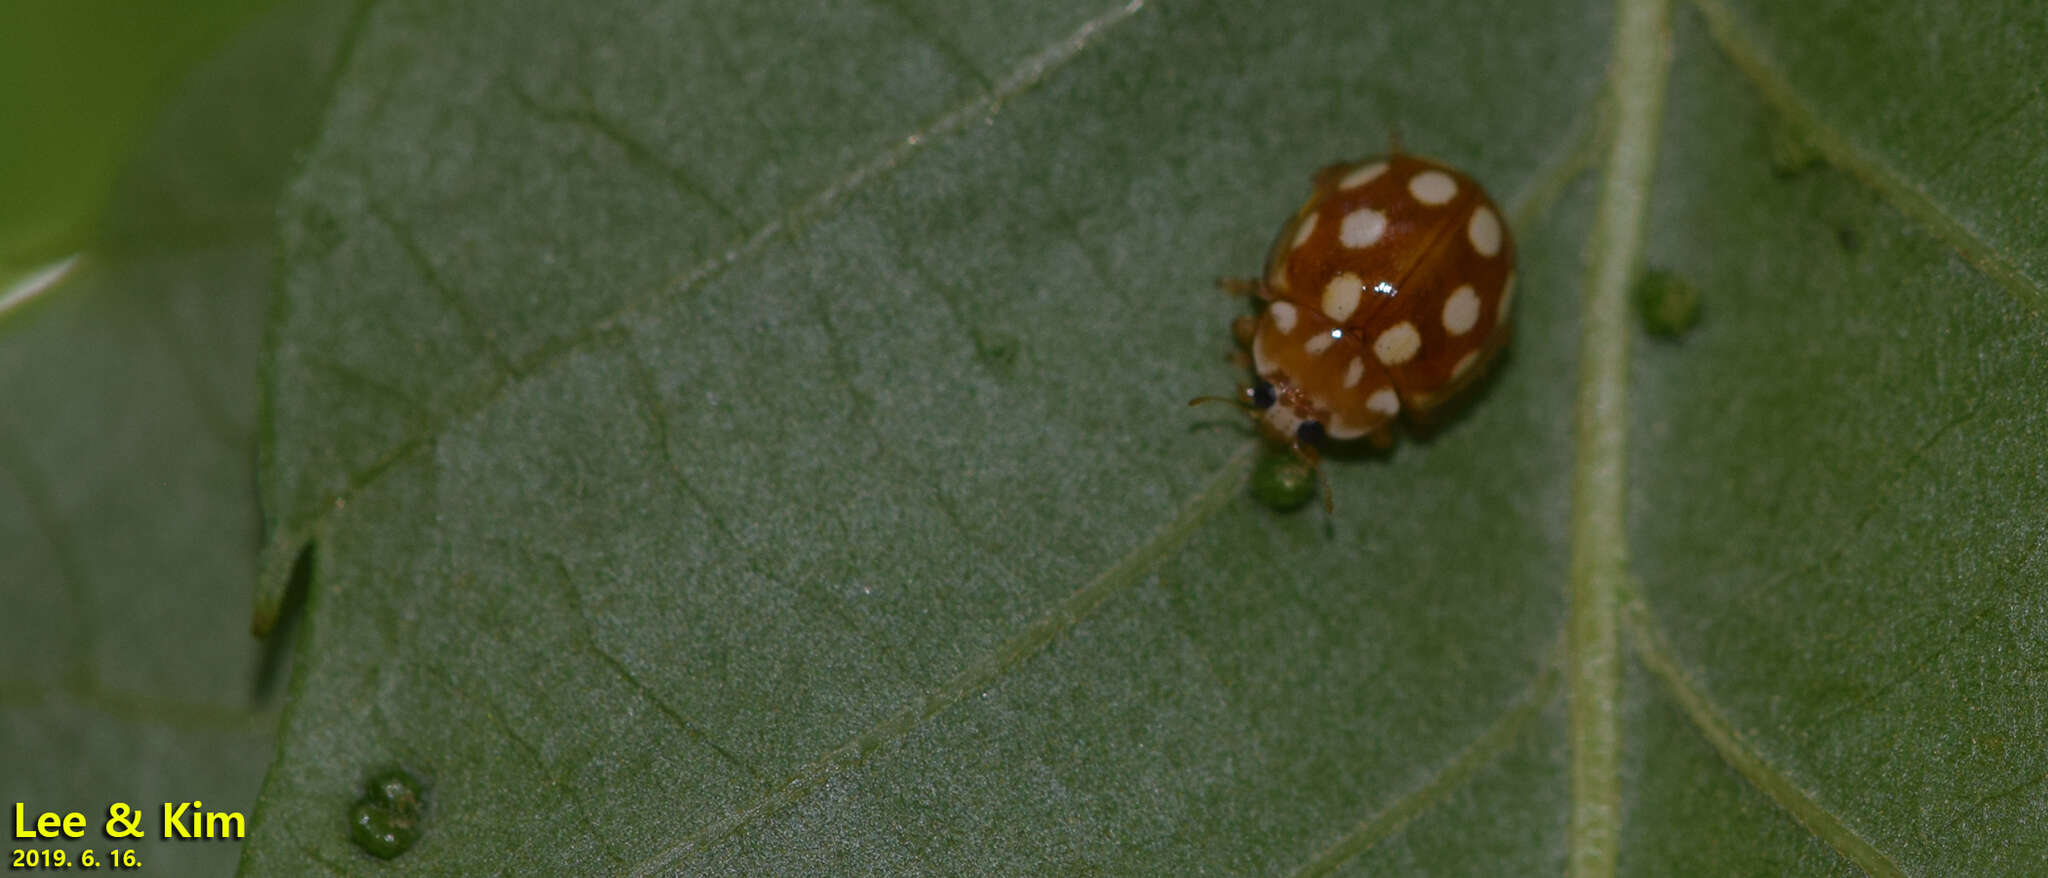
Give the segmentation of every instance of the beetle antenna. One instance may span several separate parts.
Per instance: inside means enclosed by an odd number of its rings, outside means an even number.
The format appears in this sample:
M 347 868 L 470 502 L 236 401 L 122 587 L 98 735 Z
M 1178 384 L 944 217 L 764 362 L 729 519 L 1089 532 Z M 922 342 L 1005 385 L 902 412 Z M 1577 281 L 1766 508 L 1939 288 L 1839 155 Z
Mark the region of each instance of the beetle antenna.
M 1235 406 L 1248 413 L 1252 412 L 1253 408 L 1243 400 L 1225 397 L 1213 396 L 1201 396 L 1190 400 L 1188 405 L 1192 407 L 1210 403 L 1223 403 Z

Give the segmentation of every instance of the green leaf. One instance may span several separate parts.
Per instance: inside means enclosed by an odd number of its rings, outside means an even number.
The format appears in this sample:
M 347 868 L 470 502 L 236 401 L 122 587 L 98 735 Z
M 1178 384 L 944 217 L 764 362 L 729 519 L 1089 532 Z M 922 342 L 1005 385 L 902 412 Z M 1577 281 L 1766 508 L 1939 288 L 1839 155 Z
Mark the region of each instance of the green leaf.
M 251 812 L 274 742 L 283 687 L 281 644 L 250 639 L 243 613 L 261 538 L 254 458 L 261 323 L 268 292 L 274 207 L 296 147 L 307 138 L 339 22 L 330 3 L 269 16 L 188 80 L 122 179 L 99 238 L 51 288 L 0 311 L 0 638 L 0 796 L 29 814 L 81 812 L 89 823 L 83 840 L 15 841 L 15 849 L 62 849 L 73 865 L 88 848 L 104 863 L 108 847 L 133 851 L 144 874 L 221 875 L 234 867 L 238 841 L 164 841 L 159 821 L 164 803 L 202 802 L 207 812 Z M 143 838 L 109 838 L 101 829 L 116 802 L 141 811 Z
M 258 619 L 272 617 L 285 571 L 312 545 L 312 585 L 285 730 L 243 865 L 244 873 L 981 874 L 2021 873 L 2042 857 L 2041 571 L 2044 534 L 2043 204 L 2016 185 L 2039 153 L 2039 23 L 1928 12 L 1623 5 L 1035 4 L 381 4 L 369 10 L 282 214 L 283 286 L 267 354 L 263 489 L 271 535 Z M 1323 162 L 1379 151 L 1396 128 L 1407 146 L 1465 167 L 1508 206 L 1522 257 L 1518 332 L 1508 359 L 1460 417 L 1431 436 L 1329 464 L 1338 512 L 1277 515 L 1246 495 L 1255 445 L 1235 419 L 1180 406 L 1235 382 L 1217 274 L 1246 273 Z M 386 864 L 350 846 L 347 816 L 367 777 L 396 765 L 428 786 L 418 843 Z M 1674 344 L 1634 344 L 1633 280 L 1646 263 L 1695 285 L 1714 316 Z M 1786 135 L 1808 143 L 1819 162 L 1784 162 Z M 1924 126 L 1946 124 L 1964 145 L 1925 141 Z
M 24 272 L 92 245 L 102 211 L 109 209 L 110 192 L 123 201 L 133 193 L 113 193 L 117 177 L 185 75 L 265 8 L 272 0 L 193 0 L 172 4 L 139 4 L 118 0 L 13 0 L 0 7 L 0 132 L 0 193 L 0 284 L 9 284 Z
M 1696 283 L 1713 314 L 1677 346 L 1642 345 L 1631 403 L 1631 551 L 1646 606 L 1635 632 L 1651 643 L 1646 662 L 1728 760 L 1815 834 L 1871 874 L 2033 874 L 2048 857 L 2048 841 L 2035 829 L 2048 811 L 2048 754 L 2032 744 L 2048 732 L 2048 654 L 2042 646 L 2042 586 L 2048 582 L 2048 367 L 2048 204 L 2006 181 L 2038 177 L 2048 109 L 2032 86 L 2048 68 L 2036 48 L 2048 42 L 2048 23 L 2021 10 L 1953 18 L 1909 4 L 1850 17 L 1706 4 L 1681 31 L 1672 88 L 1648 259 Z M 1794 126 L 1826 158 L 1828 166 L 1784 177 L 1765 166 L 1773 117 Z M 1733 872 L 1745 853 L 1726 850 L 1708 871 Z

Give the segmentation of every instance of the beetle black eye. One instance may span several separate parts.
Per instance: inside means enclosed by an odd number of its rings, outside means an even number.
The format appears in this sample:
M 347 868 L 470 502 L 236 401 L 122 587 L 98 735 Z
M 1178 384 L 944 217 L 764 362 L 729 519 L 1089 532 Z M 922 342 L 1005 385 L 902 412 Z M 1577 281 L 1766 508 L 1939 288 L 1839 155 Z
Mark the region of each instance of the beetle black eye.
M 1296 434 L 1296 440 L 1301 444 L 1313 447 L 1321 445 L 1327 437 L 1326 430 L 1320 422 L 1313 420 L 1309 420 L 1299 423 Z
M 1271 407 L 1276 402 L 1276 396 L 1272 385 L 1268 382 L 1261 380 L 1251 388 L 1250 399 L 1253 406 L 1259 409 L 1265 409 Z

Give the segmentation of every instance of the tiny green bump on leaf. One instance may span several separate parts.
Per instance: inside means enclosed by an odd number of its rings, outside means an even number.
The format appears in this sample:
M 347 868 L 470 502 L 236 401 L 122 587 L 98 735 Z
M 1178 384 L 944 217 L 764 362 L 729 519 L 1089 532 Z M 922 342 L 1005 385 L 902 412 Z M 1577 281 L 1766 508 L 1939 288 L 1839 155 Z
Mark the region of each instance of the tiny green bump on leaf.
M 1314 496 L 1317 486 L 1314 468 L 1298 455 L 1268 448 L 1261 454 L 1251 477 L 1251 493 L 1259 502 L 1277 511 L 1290 511 L 1301 506 Z
M 381 859 L 392 859 L 404 853 L 417 842 L 423 831 L 423 789 L 418 779 L 402 769 L 393 768 L 380 772 L 367 781 L 365 794 L 354 802 L 350 811 L 351 840 L 362 850 Z
M 1700 294 L 1697 287 L 1669 272 L 1650 269 L 1638 282 L 1636 288 L 1636 302 L 1645 330 L 1655 337 L 1671 339 L 1678 338 L 1697 324 L 1700 312 Z

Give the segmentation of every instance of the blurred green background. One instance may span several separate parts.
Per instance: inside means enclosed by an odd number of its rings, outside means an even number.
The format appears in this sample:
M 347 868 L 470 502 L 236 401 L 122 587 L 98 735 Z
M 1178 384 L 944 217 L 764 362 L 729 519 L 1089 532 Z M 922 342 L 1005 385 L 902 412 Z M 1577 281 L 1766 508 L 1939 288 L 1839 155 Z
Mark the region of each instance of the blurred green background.
M 130 0 L 8 0 L 0 5 L 0 148 L 0 284 L 0 289 L 24 272 L 82 248 L 95 229 L 117 173 L 185 73 L 275 0 L 185 0 L 181 2 L 134 2 Z

